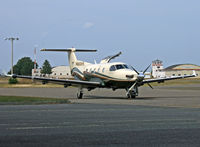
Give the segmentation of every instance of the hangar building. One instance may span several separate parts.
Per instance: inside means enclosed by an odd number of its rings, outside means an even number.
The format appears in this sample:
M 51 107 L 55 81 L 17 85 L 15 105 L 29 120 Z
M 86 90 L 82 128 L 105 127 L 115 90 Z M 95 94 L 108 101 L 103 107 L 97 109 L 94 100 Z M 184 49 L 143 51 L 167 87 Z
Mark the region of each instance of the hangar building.
M 55 66 L 57 67 L 53 67 L 51 71 L 53 72 L 49 75 L 45 75 L 48 77 L 60 79 L 67 79 L 65 78 L 70 79 L 74 78 L 73 77 L 72 78 L 69 66 Z M 46 76 L 41 74 L 41 69 L 32 69 L 32 76 Z
M 163 67 L 163 62 L 159 60 L 156 60 L 152 62 L 152 77 L 157 78 L 168 77 L 179 76 L 188 75 L 192 75 L 193 73 L 193 69 L 196 72 L 197 76 L 197 78 L 200 78 L 200 66 L 193 64 L 178 64 L 170 66 L 166 68 Z
M 71 76 L 70 67 L 68 66 L 57 66 L 52 68 L 52 72 L 50 76 L 50 77 L 55 78 L 64 79 L 68 78 L 69 79 L 74 77 Z
M 180 76 L 187 75 L 191 75 L 193 74 L 193 70 L 195 70 L 197 77 L 200 77 L 200 66 L 193 64 L 175 64 L 177 65 L 173 65 L 166 68 L 164 70 L 167 77 L 172 76 Z

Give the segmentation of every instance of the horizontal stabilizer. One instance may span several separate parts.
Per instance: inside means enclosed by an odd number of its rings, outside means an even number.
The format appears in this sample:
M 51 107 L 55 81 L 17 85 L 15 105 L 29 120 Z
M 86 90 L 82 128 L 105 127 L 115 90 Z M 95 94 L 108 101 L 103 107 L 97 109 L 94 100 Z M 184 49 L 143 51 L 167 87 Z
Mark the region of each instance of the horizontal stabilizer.
M 95 52 L 98 50 L 94 49 L 78 49 L 72 48 L 68 48 L 66 49 L 41 49 L 41 51 L 51 51 L 64 52 L 73 52 L 71 51 L 76 52 Z

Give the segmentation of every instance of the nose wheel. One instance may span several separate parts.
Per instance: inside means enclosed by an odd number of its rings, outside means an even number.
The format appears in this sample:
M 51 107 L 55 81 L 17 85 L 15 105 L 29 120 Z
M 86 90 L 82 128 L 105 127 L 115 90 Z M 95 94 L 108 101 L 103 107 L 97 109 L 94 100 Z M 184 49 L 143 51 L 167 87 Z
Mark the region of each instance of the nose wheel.
M 137 95 L 138 97 L 138 86 L 135 84 L 137 83 L 133 84 L 129 89 L 126 89 L 127 93 L 127 97 L 130 98 L 134 99 L 134 97 L 135 99 Z
M 136 98 L 137 95 L 136 95 L 135 91 L 129 91 L 131 92 L 127 93 L 127 97 L 130 98 Z
M 83 93 L 82 89 L 78 91 L 77 96 L 78 99 L 82 99 L 83 97 Z

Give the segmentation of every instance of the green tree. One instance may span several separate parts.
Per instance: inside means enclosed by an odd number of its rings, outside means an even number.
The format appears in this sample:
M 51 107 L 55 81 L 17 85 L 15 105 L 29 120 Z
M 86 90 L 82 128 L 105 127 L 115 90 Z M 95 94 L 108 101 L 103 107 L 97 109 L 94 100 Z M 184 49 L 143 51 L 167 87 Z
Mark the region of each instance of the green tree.
M 20 59 L 19 59 L 16 65 L 14 65 L 13 70 L 14 70 L 14 74 L 21 75 L 29 75 L 29 77 L 32 73 L 32 69 L 34 68 L 34 63 L 31 59 L 30 57 L 24 57 Z
M 44 74 L 51 74 L 52 73 L 51 70 L 52 68 L 48 60 L 45 60 L 42 67 L 41 73 Z

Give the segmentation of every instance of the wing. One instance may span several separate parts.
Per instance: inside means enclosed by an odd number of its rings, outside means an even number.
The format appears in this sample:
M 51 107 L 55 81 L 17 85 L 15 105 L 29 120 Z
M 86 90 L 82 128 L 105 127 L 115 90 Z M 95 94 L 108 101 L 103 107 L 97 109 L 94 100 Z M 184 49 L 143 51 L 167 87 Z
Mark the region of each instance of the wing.
M 185 78 L 196 77 L 196 73 L 194 71 L 192 75 L 178 76 L 165 78 L 151 79 L 143 80 L 142 84 L 149 83 L 158 82 L 159 83 L 163 83 L 165 81 L 170 80 L 181 79 Z
M 66 80 L 62 79 L 56 79 L 50 78 L 38 77 L 30 76 L 16 75 L 12 75 L 13 78 L 19 78 L 30 79 L 40 81 L 44 84 L 48 83 L 52 83 L 59 84 L 66 86 L 70 86 L 72 85 L 76 86 L 91 87 L 102 87 L 103 85 L 99 82 L 88 81 L 72 80 L 64 79 Z

